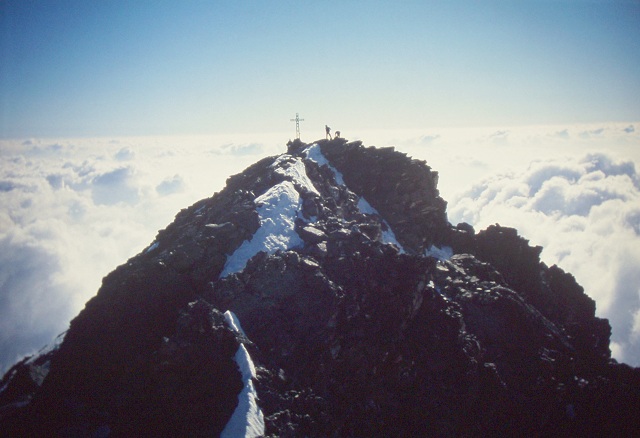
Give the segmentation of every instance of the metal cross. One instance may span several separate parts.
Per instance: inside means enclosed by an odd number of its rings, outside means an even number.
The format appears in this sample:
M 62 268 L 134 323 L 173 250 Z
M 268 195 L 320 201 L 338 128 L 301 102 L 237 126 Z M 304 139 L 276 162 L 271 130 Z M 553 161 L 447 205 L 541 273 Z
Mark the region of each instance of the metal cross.
M 304 121 L 304 119 L 300 119 L 298 113 L 296 113 L 296 118 L 294 119 L 290 119 L 290 121 L 295 121 L 296 123 L 296 138 L 299 139 L 300 139 L 300 132 L 299 123 L 300 121 Z

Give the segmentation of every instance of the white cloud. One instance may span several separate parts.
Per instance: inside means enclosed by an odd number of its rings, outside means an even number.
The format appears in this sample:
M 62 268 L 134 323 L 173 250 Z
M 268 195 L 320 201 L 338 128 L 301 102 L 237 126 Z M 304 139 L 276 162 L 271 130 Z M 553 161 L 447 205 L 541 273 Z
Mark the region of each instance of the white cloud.
M 604 133 L 605 129 L 603 128 L 599 128 L 595 129 L 584 131 L 579 134 L 581 138 L 587 138 L 600 136 Z
M 138 203 L 139 195 L 137 185 L 135 179 L 135 173 L 132 167 L 121 167 L 105 173 L 95 176 L 92 182 L 92 195 L 95 204 L 101 204 L 110 205 L 122 202 L 132 204 Z
M 570 136 L 568 130 L 569 129 L 562 129 L 564 130 L 557 131 L 553 134 L 552 135 L 557 137 L 560 138 L 566 139 L 570 138 Z
M 177 174 L 170 178 L 165 178 L 161 183 L 156 186 L 156 191 L 159 195 L 164 196 L 184 191 L 184 186 L 185 186 L 183 178 L 178 174 Z
M 229 143 L 224 145 L 218 149 L 214 149 L 213 152 L 217 154 L 228 154 L 240 156 L 253 155 L 261 154 L 264 149 L 264 145 L 260 143 L 247 143 L 243 144 Z
M 114 158 L 119 161 L 129 161 L 134 159 L 135 157 L 135 152 L 129 147 L 122 147 L 114 156 Z
M 37 350 L 41 346 L 51 341 L 51 333 L 62 332 L 67 321 L 72 317 L 68 291 L 56 278 L 56 274 L 61 268 L 59 260 L 44 248 L 31 241 L 22 239 L 17 234 L 0 238 L 0 306 L 0 363 L 5 366 L 27 353 Z

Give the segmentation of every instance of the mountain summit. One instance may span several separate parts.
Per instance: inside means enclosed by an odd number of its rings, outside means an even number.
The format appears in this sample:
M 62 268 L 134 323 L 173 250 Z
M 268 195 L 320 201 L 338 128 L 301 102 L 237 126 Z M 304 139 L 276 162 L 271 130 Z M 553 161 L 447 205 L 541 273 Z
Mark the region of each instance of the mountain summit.
M 477 233 L 469 224 L 450 225 L 437 187 L 438 175 L 428 165 L 389 148 L 364 147 L 361 143 L 337 139 L 307 144 L 294 140 L 283 155 L 263 159 L 227 181 L 226 188 L 180 212 L 146 249 L 106 276 L 100 289 L 52 346 L 14 365 L 0 382 L 0 432 L 5 436 L 360 436 L 478 436 L 497 435 L 576 436 L 631 436 L 640 434 L 640 371 L 610 359 L 608 321 L 595 317 L 595 304 L 569 274 L 540 262 L 540 247 L 532 247 L 511 228 L 495 225 Z

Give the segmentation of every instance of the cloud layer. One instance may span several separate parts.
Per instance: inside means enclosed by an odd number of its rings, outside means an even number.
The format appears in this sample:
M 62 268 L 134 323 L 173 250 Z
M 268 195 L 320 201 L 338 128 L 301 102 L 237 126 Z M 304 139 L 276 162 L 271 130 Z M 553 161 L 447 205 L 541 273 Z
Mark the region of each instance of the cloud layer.
M 0 370 L 4 370 L 20 357 L 35 352 L 61 332 L 99 288 L 102 277 L 150 244 L 158 230 L 164 228 L 181 209 L 222 189 L 228 176 L 239 172 L 262 157 L 284 152 L 288 134 L 256 135 L 241 137 L 153 137 L 102 139 L 6 140 L 0 142 Z M 640 139 L 639 125 L 628 123 L 614 126 L 602 125 L 457 130 L 435 129 L 416 131 L 361 133 L 365 145 L 394 146 L 413 157 L 426 160 L 440 174 L 439 190 L 448 202 L 450 222 L 468 221 L 478 230 L 496 222 L 517 228 L 522 236 L 545 248 L 541 256 L 547 264 L 556 264 L 575 275 L 587 293 L 596 300 L 598 316 L 609 318 L 613 327 L 613 352 L 616 359 L 640 366 L 640 191 L 639 187 Z M 344 129 L 344 137 L 356 139 Z

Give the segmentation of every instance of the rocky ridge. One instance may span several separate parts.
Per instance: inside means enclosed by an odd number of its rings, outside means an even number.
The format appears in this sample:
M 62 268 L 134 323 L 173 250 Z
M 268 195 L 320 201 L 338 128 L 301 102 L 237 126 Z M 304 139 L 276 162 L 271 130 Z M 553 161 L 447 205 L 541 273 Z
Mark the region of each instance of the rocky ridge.
M 51 349 L 15 365 L 0 382 L 0 431 L 5 436 L 59 435 L 64 436 L 335 436 L 637 435 L 640 431 L 640 371 L 610 359 L 608 321 L 595 317 L 595 305 L 571 275 L 539 262 L 541 247 L 532 247 L 513 229 L 496 225 L 477 233 L 469 224 L 450 225 L 447 220 L 446 204 L 437 191 L 438 174 L 425 163 L 388 148 L 372 148 L 338 139 L 314 143 L 289 142 L 287 154 L 263 159 L 227 181 L 226 189 L 181 211 L 148 248 L 106 276 L 98 293 L 71 323 L 63 341 Z

